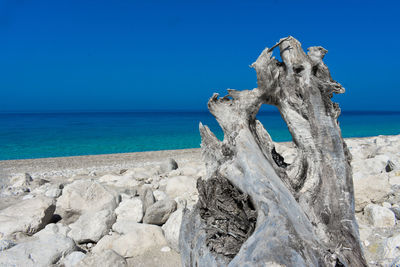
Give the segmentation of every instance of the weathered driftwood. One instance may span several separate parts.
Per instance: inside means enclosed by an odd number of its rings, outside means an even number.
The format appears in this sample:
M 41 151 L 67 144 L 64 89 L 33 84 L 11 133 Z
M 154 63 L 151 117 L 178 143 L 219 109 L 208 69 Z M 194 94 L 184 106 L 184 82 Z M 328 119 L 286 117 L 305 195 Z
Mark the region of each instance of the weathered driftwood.
M 327 51 L 321 47 L 311 47 L 305 55 L 299 42 L 292 37 L 282 39 L 271 49 L 266 48 L 252 66 L 257 72 L 258 88 L 242 91 L 228 90 L 229 94 L 221 99 L 214 93 L 207 106 L 224 131 L 224 141 L 219 141 L 207 126 L 200 125 L 203 158 L 207 168 L 207 177 L 198 183 L 200 200 L 193 210 L 185 213 L 180 234 L 181 257 L 184 266 L 367 266 L 360 244 L 358 228 L 354 213 L 354 195 L 350 162 L 351 156 L 342 138 L 337 119 L 340 113 L 339 106 L 331 101 L 332 93 L 344 93 L 344 88 L 331 78 L 329 70 L 322 60 Z M 268 133 L 255 117 L 262 104 L 271 104 L 278 108 L 290 131 L 297 153 L 296 161 L 289 166 L 278 153 Z M 279 46 L 282 62 L 272 57 L 272 50 Z M 240 191 L 233 193 L 234 189 L 222 190 L 232 185 Z M 256 218 L 254 232 L 252 224 Z M 246 202 L 249 197 L 252 203 Z

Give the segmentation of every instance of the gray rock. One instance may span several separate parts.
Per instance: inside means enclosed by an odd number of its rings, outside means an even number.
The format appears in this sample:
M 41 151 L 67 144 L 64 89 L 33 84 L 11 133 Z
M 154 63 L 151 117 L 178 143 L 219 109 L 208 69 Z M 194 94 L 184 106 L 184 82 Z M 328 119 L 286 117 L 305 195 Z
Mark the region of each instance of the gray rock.
M 67 235 L 78 243 L 96 242 L 106 235 L 111 227 L 115 221 L 115 216 L 112 210 L 106 209 L 106 210 L 90 212 L 88 211 L 81 215 L 77 221 L 70 225 L 71 230 Z
M 176 251 L 179 252 L 179 235 L 181 223 L 182 223 L 183 211 L 182 209 L 178 209 L 170 215 L 169 219 L 167 221 L 162 227 L 166 239 L 170 247 Z
M 78 251 L 75 251 L 69 254 L 62 260 L 62 265 L 63 263 L 64 267 L 73 267 L 77 265 L 86 255 L 82 252 Z
M 390 209 L 374 204 L 368 204 L 364 209 L 364 213 L 367 219 L 370 224 L 376 227 L 393 227 L 395 224 L 395 215 Z
M 0 266 L 33 266 L 37 267 L 46 266 L 46 267 L 56 263 L 61 257 L 77 249 L 73 240 L 65 236 L 67 229 L 67 227 L 57 224 L 48 224 L 46 228 L 35 234 L 31 240 L 19 244 L 7 250 L 0 253 Z
M 160 225 L 164 224 L 168 219 L 171 213 L 175 211 L 177 207 L 177 203 L 173 200 L 166 198 L 168 199 L 161 200 L 148 207 L 142 222 L 150 224 Z
M 92 266 L 101 267 L 123 267 L 127 266 L 127 263 L 125 259 L 112 250 L 106 250 L 101 253 L 97 254 L 92 254 L 87 256 L 76 265 L 74 266 L 79 267 L 94 267 Z
M 140 198 L 142 200 L 143 208 L 143 213 L 145 213 L 148 207 L 154 204 L 155 202 L 155 200 L 152 189 L 148 187 L 145 187 L 141 189 L 141 192 L 139 192 Z
M 45 197 L 39 196 L 34 198 L 23 200 L 18 203 L 0 211 L 0 236 L 7 236 L 17 232 L 21 232 L 29 234 L 34 234 L 45 226 L 51 219 L 54 213 L 55 209 L 55 203 L 53 199 Z

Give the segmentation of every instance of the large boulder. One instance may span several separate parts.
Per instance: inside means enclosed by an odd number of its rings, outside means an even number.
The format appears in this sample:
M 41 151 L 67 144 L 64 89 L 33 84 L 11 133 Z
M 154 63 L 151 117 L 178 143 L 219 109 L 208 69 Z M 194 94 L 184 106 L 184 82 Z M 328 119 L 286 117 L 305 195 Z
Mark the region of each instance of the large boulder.
M 140 198 L 142 201 L 143 213 L 145 213 L 148 207 L 154 204 L 155 202 L 155 200 L 152 189 L 148 187 L 142 187 L 139 193 L 140 197 Z
M 85 211 L 114 210 L 118 206 L 119 200 L 119 195 L 114 191 L 109 188 L 104 186 L 97 182 L 92 180 L 78 180 L 64 187 L 62 196 L 58 199 L 57 204 L 57 209 L 60 209 L 60 212 L 72 213 L 76 213 L 81 214 Z
M 69 225 L 71 230 L 68 234 L 69 238 L 70 237 L 78 243 L 96 242 L 106 235 L 111 227 L 115 221 L 115 216 L 114 212 L 108 209 L 98 211 L 88 211 L 81 215 L 77 221 Z
M 14 233 L 18 232 L 22 232 L 28 234 L 33 234 L 45 227 L 45 226 L 51 219 L 55 210 L 55 203 L 53 199 L 41 196 L 36 197 L 28 199 L 20 201 L 20 202 L 0 211 L 0 236 L 7 236 Z
M 168 220 L 167 221 L 162 227 L 166 239 L 170 247 L 176 251 L 179 252 L 179 235 L 181 223 L 182 223 L 183 211 L 182 209 L 178 209 L 170 215 Z
M 156 247 L 165 246 L 167 243 L 163 234 L 161 227 L 153 225 L 137 223 L 131 228 L 131 232 L 122 235 L 114 234 L 110 236 L 108 235 L 102 238 L 92 250 L 95 253 L 100 253 L 107 249 L 112 249 L 120 255 L 124 257 L 133 257 L 144 254 L 146 252 Z
M 79 267 L 90 267 L 94 266 L 99 267 L 123 267 L 127 266 L 127 263 L 125 259 L 112 250 L 106 250 L 101 253 L 88 255 L 76 265 L 74 266 Z
M 376 227 L 391 227 L 395 226 L 395 215 L 390 209 L 374 204 L 368 204 L 364 209 L 364 213 L 368 222 L 372 225 Z
M 172 200 L 168 198 L 158 201 L 149 207 L 147 209 L 144 218 L 143 217 L 143 222 L 149 224 L 161 225 L 165 223 L 168 219 L 171 213 L 175 211 L 177 208 L 177 204 L 175 200 Z
M 45 228 L 34 235 L 29 241 L 21 243 L 11 248 L 0 253 L 0 266 L 33 266 L 37 267 L 44 266 L 50 266 L 55 263 L 64 255 L 68 254 L 76 249 L 75 242 L 65 235 L 68 231 L 68 227 L 58 224 L 49 224 Z
M 390 183 L 389 182 L 389 176 L 385 173 L 370 176 L 360 179 L 354 179 L 355 208 L 356 212 L 362 211 L 366 205 L 370 203 L 374 203 L 381 202 L 392 192 Z

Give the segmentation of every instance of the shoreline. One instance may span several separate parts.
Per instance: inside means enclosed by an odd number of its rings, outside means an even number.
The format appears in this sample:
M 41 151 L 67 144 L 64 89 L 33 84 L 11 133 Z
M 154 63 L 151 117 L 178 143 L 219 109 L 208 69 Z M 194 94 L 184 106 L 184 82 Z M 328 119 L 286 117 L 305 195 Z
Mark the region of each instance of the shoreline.
M 29 173 L 34 177 L 70 177 L 76 175 L 83 175 L 93 171 L 100 173 L 111 172 L 117 172 L 124 169 L 160 164 L 169 158 L 173 158 L 179 163 L 185 163 L 189 161 L 201 161 L 201 148 L 190 148 L 188 149 L 163 150 L 123 153 L 104 154 L 61 157 L 7 160 L 0 160 L 0 180 L 18 173 Z M 376 138 L 382 136 L 389 137 L 398 135 L 380 135 L 369 137 L 360 137 L 344 138 L 345 141 L 352 140 L 362 140 Z M 277 142 L 277 144 L 288 146 L 291 142 Z

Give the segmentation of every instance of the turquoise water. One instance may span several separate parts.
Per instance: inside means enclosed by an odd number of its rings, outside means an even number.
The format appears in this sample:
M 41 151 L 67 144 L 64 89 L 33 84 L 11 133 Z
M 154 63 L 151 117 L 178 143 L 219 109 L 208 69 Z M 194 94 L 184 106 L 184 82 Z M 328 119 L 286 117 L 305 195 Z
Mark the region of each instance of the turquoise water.
M 97 113 L 53 113 L 31 114 L 0 114 L 0 160 L 83 155 L 134 152 L 156 150 L 192 148 L 200 147 L 200 138 L 198 128 L 199 122 L 208 125 L 221 140 L 222 132 L 215 120 L 208 112 L 99 112 Z M 400 112 L 385 113 L 367 112 L 344 112 L 339 119 L 344 137 L 363 137 L 367 136 L 400 134 Z M 257 117 L 264 125 L 275 141 L 287 141 L 291 138 L 284 122 L 278 113 L 272 112 L 261 112 Z

